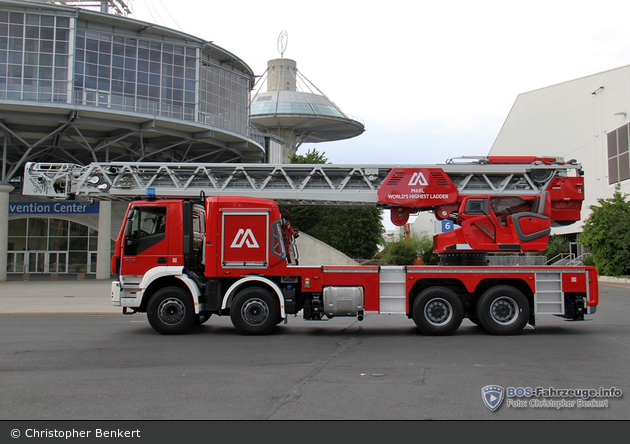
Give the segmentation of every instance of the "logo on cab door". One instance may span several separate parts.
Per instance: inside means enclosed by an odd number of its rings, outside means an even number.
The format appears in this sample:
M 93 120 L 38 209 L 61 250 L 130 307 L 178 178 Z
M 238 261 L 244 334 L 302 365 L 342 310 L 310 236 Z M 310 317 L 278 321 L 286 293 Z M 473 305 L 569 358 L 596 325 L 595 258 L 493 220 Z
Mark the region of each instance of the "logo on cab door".
M 238 231 L 231 245 L 231 248 L 242 248 L 245 243 L 248 248 L 259 248 L 259 245 L 251 229 L 244 230 L 241 227 Z

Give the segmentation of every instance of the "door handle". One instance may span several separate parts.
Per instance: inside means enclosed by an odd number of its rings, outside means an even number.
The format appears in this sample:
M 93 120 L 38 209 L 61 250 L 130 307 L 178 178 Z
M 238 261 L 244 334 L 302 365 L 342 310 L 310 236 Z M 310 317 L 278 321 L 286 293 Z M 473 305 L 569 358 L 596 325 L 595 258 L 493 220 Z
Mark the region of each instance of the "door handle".
M 157 262 L 159 264 L 167 264 L 167 257 L 158 257 Z

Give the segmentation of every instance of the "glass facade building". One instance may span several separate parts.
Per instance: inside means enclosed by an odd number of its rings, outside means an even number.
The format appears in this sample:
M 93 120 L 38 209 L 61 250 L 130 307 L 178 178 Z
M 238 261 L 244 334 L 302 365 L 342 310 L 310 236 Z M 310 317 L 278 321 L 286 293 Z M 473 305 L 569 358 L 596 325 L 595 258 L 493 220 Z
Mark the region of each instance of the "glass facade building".
M 211 162 L 263 162 L 267 158 L 265 136 L 250 124 L 250 94 L 255 76 L 252 70 L 238 57 L 209 41 L 158 25 L 85 9 L 42 2 L 0 1 L 0 136 L 2 140 L 2 165 L 0 182 L 14 186 L 10 202 L 20 202 L 21 177 L 25 162 L 63 162 L 85 164 L 96 161 Z M 7 273 L 95 273 L 98 251 L 107 251 L 108 245 L 98 245 L 97 220 L 79 215 L 58 218 L 42 214 L 9 214 Z M 120 225 L 113 214 L 99 215 L 112 218 L 112 238 Z M 113 203 L 114 214 L 125 204 Z
M 66 101 L 68 93 L 68 83 L 71 78 L 70 55 L 70 18 L 36 14 L 0 11 L 0 86 L 4 91 L 4 98 L 16 100 L 26 100 L 62 102 Z
M 0 99 L 69 103 L 156 115 L 198 122 L 248 137 L 250 133 L 249 122 L 249 92 L 251 88 L 251 75 L 231 68 L 212 63 L 211 56 L 204 54 L 203 45 L 171 42 L 134 36 L 125 36 L 118 32 L 91 31 L 90 21 L 70 16 L 58 16 L 41 13 L 10 12 L 0 10 Z
M 97 234 L 96 230 L 77 222 L 62 219 L 45 217 L 33 217 L 29 218 L 9 220 L 9 229 L 7 273 L 96 273 L 97 244 Z
M 187 47 L 142 39 L 112 35 L 107 33 L 77 30 L 76 34 L 74 91 L 78 103 L 163 115 L 185 120 L 194 120 L 196 105 L 197 48 Z

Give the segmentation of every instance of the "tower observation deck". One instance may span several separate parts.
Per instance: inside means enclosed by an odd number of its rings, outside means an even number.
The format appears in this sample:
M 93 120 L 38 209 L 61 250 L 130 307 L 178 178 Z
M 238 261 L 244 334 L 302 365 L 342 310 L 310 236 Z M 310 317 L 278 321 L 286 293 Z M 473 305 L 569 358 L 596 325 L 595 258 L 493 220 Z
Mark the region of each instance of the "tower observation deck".
M 303 75 L 298 71 L 296 61 L 284 57 L 268 61 L 267 69 L 259 81 L 259 86 L 254 88 L 251 107 L 251 123 L 262 132 L 267 132 L 282 138 L 285 142 L 282 159 L 277 159 L 274 163 L 287 162 L 288 158 L 295 153 L 301 144 L 341 140 L 356 137 L 365 131 L 364 123 L 357 118 L 347 115 Z M 261 91 L 266 82 L 266 91 Z

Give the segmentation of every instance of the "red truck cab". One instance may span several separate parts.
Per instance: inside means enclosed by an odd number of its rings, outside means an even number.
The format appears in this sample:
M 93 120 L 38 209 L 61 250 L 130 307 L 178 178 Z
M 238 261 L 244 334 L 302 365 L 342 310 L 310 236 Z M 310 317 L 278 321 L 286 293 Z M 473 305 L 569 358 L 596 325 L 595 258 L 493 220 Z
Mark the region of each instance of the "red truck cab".
M 183 200 L 161 200 L 159 201 L 136 201 L 129 205 L 118 237 L 115 244 L 115 251 L 110 268 L 113 274 L 142 276 L 150 269 L 157 266 L 184 266 L 183 243 L 184 237 Z

